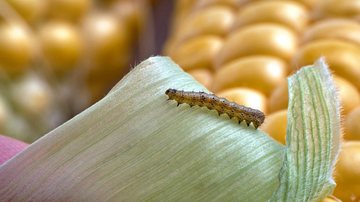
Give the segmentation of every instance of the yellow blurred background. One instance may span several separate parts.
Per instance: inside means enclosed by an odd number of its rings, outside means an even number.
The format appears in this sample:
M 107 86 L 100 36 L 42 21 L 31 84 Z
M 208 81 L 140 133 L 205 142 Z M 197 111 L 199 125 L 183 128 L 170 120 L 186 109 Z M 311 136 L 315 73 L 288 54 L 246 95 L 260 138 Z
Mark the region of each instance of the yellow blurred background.
M 114 84 L 134 66 L 151 55 L 161 54 L 169 56 L 187 72 L 211 91 L 232 101 L 261 110 L 267 115 L 265 122 L 261 128 L 281 144 L 285 144 L 286 126 L 286 112 L 288 97 L 286 78 L 302 66 L 309 65 L 323 55 L 332 70 L 342 104 L 343 137 L 344 141 L 335 176 L 338 185 L 333 195 L 324 201 L 360 201 L 360 0 L 192 0 L 104 0 L 0 0 L 0 133 L 28 142 L 32 142 L 50 130 L 64 122 L 103 97 Z
M 5 134 L 27 142 L 32 142 L 44 134 L 77 114 L 104 96 L 129 70 L 131 66 L 153 54 L 155 49 L 154 36 L 154 29 L 148 23 L 152 23 L 153 13 L 154 1 L 110 0 L 104 1 L 78 0 L 0 0 L 0 134 Z

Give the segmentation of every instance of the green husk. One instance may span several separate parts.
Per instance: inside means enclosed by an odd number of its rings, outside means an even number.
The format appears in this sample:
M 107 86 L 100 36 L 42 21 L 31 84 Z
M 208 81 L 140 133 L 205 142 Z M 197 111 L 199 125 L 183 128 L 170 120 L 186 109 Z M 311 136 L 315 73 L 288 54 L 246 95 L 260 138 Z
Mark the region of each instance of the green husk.
M 340 105 L 336 88 L 326 64 L 322 58 L 313 66 L 305 67 L 289 78 L 289 98 L 287 134 L 286 141 L 287 146 L 284 163 L 280 173 L 280 177 L 281 185 L 273 197 L 271 201 L 319 201 L 331 193 L 336 185 L 332 177 L 332 173 L 336 162 L 339 151 L 340 139 Z
M 191 91 L 207 91 L 166 57 L 152 57 L 139 65 L 120 81 L 106 97 L 88 109 L 61 126 L 47 134 L 24 151 L 0 167 L 0 194 L 4 200 L 60 201 L 265 201 L 272 198 L 282 197 L 283 189 L 290 184 L 286 179 L 290 179 L 301 186 L 308 181 L 297 180 L 292 177 L 293 169 L 304 165 L 304 158 L 295 163 L 291 159 L 294 138 L 288 138 L 289 148 L 282 146 L 261 131 L 229 119 L 226 115 L 219 116 L 213 111 L 203 108 L 181 105 L 177 107 L 175 101 L 169 101 L 164 93 L 166 89 L 173 88 Z M 303 147 L 298 147 L 298 152 L 308 152 L 323 161 L 313 164 L 307 164 L 307 170 L 314 175 L 311 179 L 317 183 L 317 187 L 327 187 L 326 183 L 330 180 L 333 163 L 336 157 L 338 141 L 335 129 L 327 130 L 337 123 L 336 102 L 324 101 L 309 106 L 323 109 L 317 110 L 313 117 L 327 117 L 323 122 L 321 118 L 316 119 L 319 123 L 314 125 L 325 129 L 315 135 L 322 145 L 327 145 L 326 155 L 316 153 Z M 291 78 L 304 80 L 303 75 L 316 77 L 315 82 L 308 83 L 300 82 L 301 88 L 290 85 L 290 95 L 304 92 L 304 85 L 317 92 L 303 98 L 300 102 L 316 99 L 313 95 L 320 93 L 327 100 L 332 91 L 323 86 L 333 83 L 325 68 L 306 68 Z M 312 125 L 297 123 L 304 120 L 288 118 L 291 128 L 298 127 L 299 131 L 312 129 Z M 317 199 L 326 195 L 317 191 L 312 187 L 313 192 L 302 191 L 306 199 Z M 290 106 L 302 106 L 296 95 L 290 101 Z M 288 129 L 292 137 L 305 138 L 312 135 L 300 136 Z M 292 109 L 292 115 L 298 116 L 302 109 Z M 298 171 L 297 175 L 302 177 L 303 173 Z M 312 168 L 316 168 L 316 172 L 310 172 Z

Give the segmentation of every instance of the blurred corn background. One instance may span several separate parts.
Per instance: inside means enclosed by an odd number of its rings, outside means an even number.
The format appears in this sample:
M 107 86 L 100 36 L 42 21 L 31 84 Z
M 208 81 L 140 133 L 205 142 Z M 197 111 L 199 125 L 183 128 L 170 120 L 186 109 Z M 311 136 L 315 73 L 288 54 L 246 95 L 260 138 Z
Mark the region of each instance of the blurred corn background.
M 32 142 L 50 130 L 61 124 L 105 95 L 107 91 L 129 71 L 130 64 L 134 63 L 136 55 L 141 56 L 149 55 L 151 50 L 140 38 L 142 32 L 147 31 L 144 23 L 152 2 L 148 1 L 129 1 L 55 0 L 0 0 L 0 132 L 27 142 Z
M 0 133 L 28 142 L 32 142 L 47 132 L 70 118 L 101 98 L 132 66 L 151 55 L 161 53 L 170 57 L 197 80 L 216 94 L 238 103 L 262 110 L 267 117 L 261 129 L 265 131 L 280 143 L 285 144 L 286 124 L 286 113 L 288 98 L 286 78 L 302 66 L 311 64 L 319 57 L 324 56 L 335 76 L 335 80 L 342 103 L 344 143 L 335 174 L 337 185 L 334 195 L 323 201 L 360 201 L 360 0 L 354 0 L 178 0 L 174 1 L 160 0 L 107 0 L 103 1 L 79 0 L 0 0 Z M 171 13 L 171 19 L 165 13 Z

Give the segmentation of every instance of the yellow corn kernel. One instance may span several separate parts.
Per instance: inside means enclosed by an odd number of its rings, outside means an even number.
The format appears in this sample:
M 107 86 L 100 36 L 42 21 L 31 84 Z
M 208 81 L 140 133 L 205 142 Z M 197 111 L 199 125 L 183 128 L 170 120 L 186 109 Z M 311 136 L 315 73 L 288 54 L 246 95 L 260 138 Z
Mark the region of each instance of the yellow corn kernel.
M 246 88 L 232 88 L 216 93 L 217 96 L 226 98 L 230 101 L 235 102 L 241 105 L 260 110 L 266 114 L 267 112 L 267 100 L 265 96 L 261 92 L 254 90 Z
M 271 94 L 269 100 L 269 109 L 271 113 L 275 112 L 279 110 L 286 109 L 288 105 L 288 88 L 287 81 L 285 78 L 283 81 L 282 80 L 278 86 L 276 86 L 276 87 Z
M 269 23 L 278 23 L 288 27 L 298 32 L 302 31 L 308 23 L 309 20 L 307 8 L 303 5 L 294 1 L 286 1 L 277 0 L 273 1 L 259 1 L 245 5 L 239 12 L 236 17 L 236 28 L 244 25 L 260 23 L 268 22 Z
M 348 81 L 340 77 L 335 76 L 334 78 L 336 85 L 338 89 L 339 94 L 342 106 L 342 113 L 344 114 L 348 114 L 351 110 L 360 105 L 360 94 L 357 90 L 355 86 Z
M 320 0 L 318 4 L 314 9 L 314 18 L 318 18 L 317 19 L 321 18 L 336 17 L 351 17 L 358 16 L 360 13 L 360 1 L 356 0 Z
M 227 88 L 236 87 L 246 87 L 255 89 L 262 92 L 266 95 L 270 95 L 274 89 L 281 81 L 285 79 L 289 71 L 287 64 L 279 58 L 268 56 L 248 56 L 233 61 L 220 68 L 216 73 L 214 79 L 213 87 L 212 89 L 216 92 Z
M 250 1 L 251 0 L 198 0 L 195 6 L 198 9 L 204 9 L 202 8 L 216 5 L 224 5 L 234 9 L 239 7 L 241 5 Z
M 208 69 L 192 69 L 194 70 L 190 70 L 186 73 L 188 73 L 194 77 L 194 79 L 198 81 L 206 87 L 206 88 L 211 90 L 211 85 L 213 81 L 213 76 L 210 70 Z
M 34 57 L 35 44 L 33 37 L 24 27 L 19 24 L 14 23 L 8 24 L 2 23 L 4 24 L 0 24 L 0 66 L 8 73 L 21 73 L 25 71 L 31 63 Z
M 52 0 L 51 3 L 47 3 L 47 14 L 52 18 L 63 19 L 67 20 L 76 21 L 80 20 L 86 14 L 90 7 L 91 1 L 87 0 L 75 0 L 77 1 L 71 0 Z
M 46 60 L 50 63 L 51 66 L 56 72 L 61 73 L 65 72 L 75 67 L 83 53 L 83 42 L 78 29 L 74 26 L 68 23 L 64 22 L 50 22 L 42 26 L 39 33 L 40 37 L 41 44 L 42 50 Z
M 360 47 L 351 43 L 335 39 L 324 39 L 309 43 L 300 48 L 300 49 L 296 54 L 293 61 L 293 67 L 298 68 L 307 65 L 313 64 L 319 57 L 324 56 L 330 68 L 338 75 L 346 79 L 355 85 L 357 89 L 360 89 L 360 70 L 359 66 L 360 62 Z
M 337 185 L 334 191 L 334 195 L 345 201 L 360 201 L 360 141 L 349 141 L 343 143 L 341 152 L 339 157 L 339 161 L 337 163 L 335 173 L 335 177 Z
M 104 70 L 105 69 L 112 69 L 113 67 L 118 68 L 122 66 L 127 64 L 130 56 L 130 48 L 131 34 L 124 23 L 124 22 L 116 19 L 114 15 L 110 14 L 102 13 L 97 13 L 92 15 L 85 19 L 83 32 L 85 37 L 88 53 L 87 51 L 88 56 L 91 60 L 92 66 L 96 67 L 94 68 L 100 67 Z
M 348 19 L 329 19 L 327 20 L 319 21 L 307 29 L 304 33 L 302 37 L 302 42 L 308 43 L 308 42 L 317 40 L 322 39 L 338 39 L 348 41 L 352 43 L 356 43 L 360 45 L 360 24 L 354 20 Z
M 169 56 L 178 64 L 185 70 L 188 70 L 198 68 L 213 68 L 213 64 L 212 62 L 213 58 L 215 58 L 223 44 L 223 40 L 219 37 L 206 35 L 207 36 L 200 36 L 187 41 L 172 51 L 170 51 Z
M 215 59 L 215 63 L 218 67 L 226 63 L 239 57 L 247 56 L 252 55 L 266 55 L 275 56 L 283 59 L 287 61 L 293 56 L 297 47 L 298 40 L 296 35 L 293 31 L 282 25 L 266 23 L 267 24 L 258 24 L 246 26 L 239 29 L 231 33 L 229 37 L 225 40 L 224 45 L 219 54 Z
M 203 35 L 210 35 L 225 36 L 229 31 L 233 24 L 234 20 L 234 14 L 232 10 L 227 7 L 223 6 L 213 6 L 200 11 L 194 13 L 190 15 L 179 25 L 180 29 L 177 30 L 174 34 L 175 40 L 178 44 L 187 39 L 193 37 Z
M 359 106 L 351 111 L 345 118 L 344 125 L 345 133 L 344 138 L 348 140 L 355 140 L 360 141 L 360 104 Z
M 314 8 L 319 2 L 319 0 L 296 0 L 299 2 L 303 4 L 309 8 L 310 9 L 314 9 Z
M 287 110 L 281 110 L 267 116 L 264 123 L 260 128 L 262 130 L 269 134 L 272 137 L 279 142 L 283 144 L 287 143 L 286 142 L 286 136 L 287 116 Z
M 9 4 L 23 19 L 32 24 L 38 22 L 43 16 L 44 12 L 46 9 L 46 2 L 42 0 L 29 0 L 25 1 L 21 0 L 6 0 L 8 1 L 4 1 Z

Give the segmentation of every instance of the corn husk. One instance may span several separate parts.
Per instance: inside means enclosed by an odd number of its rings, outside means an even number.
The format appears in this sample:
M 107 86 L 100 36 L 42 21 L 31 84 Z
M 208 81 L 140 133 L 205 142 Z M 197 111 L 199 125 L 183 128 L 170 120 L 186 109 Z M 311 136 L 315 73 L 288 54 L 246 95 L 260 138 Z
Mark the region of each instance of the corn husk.
M 290 79 L 290 95 L 287 146 L 282 146 L 262 131 L 230 119 L 227 115 L 218 116 L 215 111 L 183 104 L 178 107 L 176 101 L 169 101 L 164 93 L 166 89 L 173 88 L 190 91 L 208 91 L 168 58 L 164 57 L 153 57 L 138 65 L 114 87 L 108 95 L 97 103 L 61 126 L 52 131 L 0 167 L 0 194 L 2 200 L 25 201 L 262 201 L 284 199 L 291 201 L 298 199 L 317 200 L 326 196 L 333 186 L 331 175 L 337 155 L 339 142 L 339 107 L 334 85 L 325 64 L 321 62 L 301 70 Z

